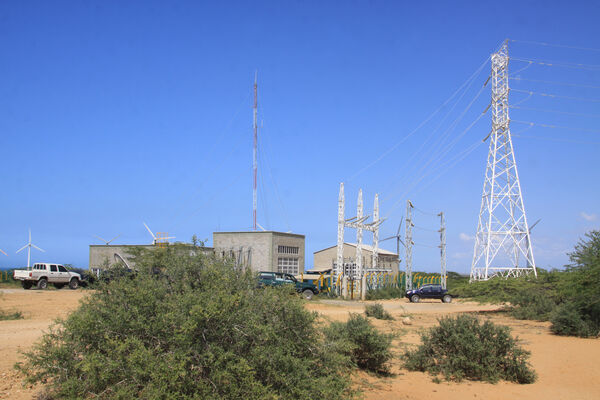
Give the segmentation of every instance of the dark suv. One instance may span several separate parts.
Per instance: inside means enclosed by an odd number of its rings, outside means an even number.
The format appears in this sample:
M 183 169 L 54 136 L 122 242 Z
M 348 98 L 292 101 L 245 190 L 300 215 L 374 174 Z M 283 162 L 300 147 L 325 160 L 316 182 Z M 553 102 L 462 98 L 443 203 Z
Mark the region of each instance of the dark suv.
M 427 284 L 429 285 L 424 285 L 417 289 L 407 291 L 405 296 L 412 302 L 416 303 L 420 301 L 420 299 L 438 299 L 445 303 L 449 303 L 452 301 L 452 297 L 445 288 L 444 290 L 441 285 L 431 284 Z
M 285 273 L 275 272 L 259 272 L 259 286 L 271 286 L 294 285 L 297 292 L 302 294 L 303 297 L 308 300 L 312 299 L 313 295 L 318 294 L 319 292 L 318 288 L 312 283 L 298 281 L 293 275 Z

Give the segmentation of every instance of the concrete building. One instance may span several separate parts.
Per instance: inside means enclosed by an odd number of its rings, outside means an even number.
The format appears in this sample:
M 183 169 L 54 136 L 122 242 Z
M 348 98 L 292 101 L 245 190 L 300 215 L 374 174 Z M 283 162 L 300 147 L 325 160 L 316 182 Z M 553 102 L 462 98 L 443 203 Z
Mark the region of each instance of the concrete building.
M 380 272 L 385 271 L 387 272 L 398 273 L 399 265 L 399 259 L 396 253 L 380 248 L 378 250 L 378 261 L 376 271 L 372 267 L 372 261 L 373 247 L 362 243 L 362 264 L 365 268 L 367 272 Z M 337 246 L 333 246 L 314 252 L 313 260 L 314 264 L 314 269 L 319 270 L 332 268 L 337 258 Z M 344 260 L 344 264 L 354 264 L 356 255 L 356 243 L 344 243 L 344 249 L 343 254 Z
M 270 231 L 251 231 L 247 232 L 213 232 L 213 246 L 216 255 L 220 257 L 230 257 L 236 260 L 236 264 L 248 267 L 255 271 L 287 272 L 295 275 L 304 271 L 305 259 L 305 235 Z
M 89 266 L 90 270 L 94 273 L 116 263 L 122 263 L 130 269 L 134 269 L 135 265 L 135 262 L 132 257 L 131 250 L 134 248 L 142 248 L 148 250 L 154 250 L 160 246 L 156 245 L 90 245 Z M 190 251 L 195 252 L 199 251 L 205 254 L 213 254 L 213 249 L 209 247 L 200 247 L 191 245 L 181 244 L 187 250 L 188 246 Z

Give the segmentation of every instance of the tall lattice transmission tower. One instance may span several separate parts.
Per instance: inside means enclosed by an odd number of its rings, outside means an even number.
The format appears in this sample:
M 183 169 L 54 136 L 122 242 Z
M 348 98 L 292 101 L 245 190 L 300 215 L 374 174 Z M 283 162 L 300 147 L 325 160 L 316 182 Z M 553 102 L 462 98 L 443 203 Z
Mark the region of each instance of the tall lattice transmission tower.
M 495 276 L 516 277 L 533 272 L 537 276 L 530 236 L 514 154 L 509 125 L 509 83 L 508 66 L 509 60 L 507 42 L 504 42 L 500 50 L 491 56 L 492 107 L 492 129 L 490 135 L 490 144 L 484 181 L 482 199 L 474 250 L 470 279 L 472 281 L 489 279 Z M 524 262 L 520 264 L 522 256 Z

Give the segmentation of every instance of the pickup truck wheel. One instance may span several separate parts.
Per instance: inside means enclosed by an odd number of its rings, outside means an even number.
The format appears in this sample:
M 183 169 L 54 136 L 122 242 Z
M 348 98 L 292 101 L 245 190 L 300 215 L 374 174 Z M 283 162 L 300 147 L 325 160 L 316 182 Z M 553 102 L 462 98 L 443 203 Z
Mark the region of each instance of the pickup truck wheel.
M 41 278 L 37 283 L 37 288 L 43 290 L 47 288 L 48 283 L 46 278 Z
M 72 278 L 70 282 L 69 283 L 69 288 L 73 290 L 77 289 L 79 286 L 79 280 L 76 278 Z
M 419 296 L 415 294 L 416 295 L 412 295 L 410 300 L 414 303 L 418 303 L 420 301 L 420 297 Z
M 453 298 L 449 295 L 447 294 L 443 296 L 442 301 L 444 303 L 451 303 L 452 299 Z
M 22 286 L 25 290 L 29 290 L 33 286 L 32 282 L 28 281 L 22 281 Z
M 307 289 L 303 291 L 302 294 L 305 300 L 311 300 L 314 294 L 311 290 Z
M 62 289 L 65 285 L 66 284 L 59 283 L 55 283 L 53 284 L 56 289 Z

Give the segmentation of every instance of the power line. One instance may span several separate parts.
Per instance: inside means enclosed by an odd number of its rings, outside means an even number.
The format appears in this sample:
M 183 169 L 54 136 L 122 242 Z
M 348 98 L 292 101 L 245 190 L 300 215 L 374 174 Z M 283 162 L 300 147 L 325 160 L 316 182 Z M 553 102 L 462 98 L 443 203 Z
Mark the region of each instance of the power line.
M 561 98 L 565 99 L 582 101 L 595 102 L 600 102 L 600 99 L 584 98 L 580 97 L 566 96 L 548 93 L 516 89 L 511 89 L 511 92 L 516 92 L 529 94 L 529 96 L 535 95 L 539 95 L 544 97 L 557 98 Z M 520 103 L 523 101 L 519 102 Z
M 516 105 L 512 105 L 508 108 L 514 109 L 518 109 L 532 111 L 552 113 L 559 114 L 579 116 L 589 117 L 600 118 L 600 114 L 577 113 L 573 112 L 564 111 L 548 109 L 544 109 L 528 107 L 524 107 Z
M 542 83 L 558 85 L 574 87 L 589 88 L 596 89 L 600 89 L 600 86 L 574 83 L 557 81 L 540 80 L 523 78 L 519 77 L 510 77 L 511 80 L 525 81 L 530 82 Z M 513 90 L 515 89 L 511 89 L 511 91 Z
M 509 41 L 516 43 L 520 43 L 537 45 L 542 46 L 562 48 L 566 48 L 580 50 L 589 51 L 600 52 L 600 49 L 575 46 L 556 44 L 549 43 L 545 42 L 530 41 L 510 39 L 506 39 Z
M 583 64 L 573 63 L 566 63 L 550 61 L 546 60 L 526 59 L 511 57 L 510 56 L 510 60 L 523 62 L 534 63 L 539 65 L 548 66 L 554 66 L 568 68 L 581 69 L 595 71 L 600 71 L 600 65 Z
M 547 128 L 560 129 L 571 130 L 587 132 L 594 133 L 600 133 L 600 130 L 596 130 L 581 128 L 572 127 L 556 125 L 545 124 L 528 121 L 515 120 L 511 119 L 510 122 L 515 123 L 519 123 L 529 125 L 533 127 L 533 126 L 537 126 Z
M 579 141 L 566 139 L 542 137 L 523 135 L 514 135 L 513 133 L 512 137 L 528 139 L 543 140 L 555 142 L 562 142 L 580 144 L 589 144 L 600 145 L 600 142 L 586 141 Z
M 445 142 L 450 136 L 454 129 L 466 114 L 473 104 L 479 97 L 483 91 L 488 81 L 485 82 L 475 96 L 461 113 L 442 134 L 430 147 L 433 153 L 427 161 L 415 174 L 417 174 L 434 161 L 438 160 L 446 154 L 455 145 L 458 140 L 463 137 L 481 117 L 487 110 L 487 109 L 473 122 L 451 142 L 444 147 L 443 148 Z M 428 137 L 410 157 L 404 164 L 405 165 L 409 164 L 421 150 L 430 139 L 431 135 L 428 136 Z M 399 173 L 395 175 L 392 179 L 393 182 L 406 168 L 402 167 Z M 387 200 L 392 194 L 390 194 L 381 201 Z M 439 128 L 439 124 L 434 131 L 435 132 Z M 442 154 L 438 157 L 435 157 L 439 154 Z M 447 116 L 443 118 L 445 120 Z M 461 98 L 465 95 L 463 94 Z
M 391 147 L 380 155 L 379 157 L 358 171 L 353 176 L 346 180 L 348 182 L 352 180 L 359 175 L 374 165 L 389 154 L 394 151 L 403 143 L 413 135 L 428 122 L 444 107 L 472 80 L 481 72 L 484 67 L 489 61 L 489 57 L 486 57 L 485 61 L 481 65 L 450 97 L 431 114 L 423 121 L 412 131 Z

